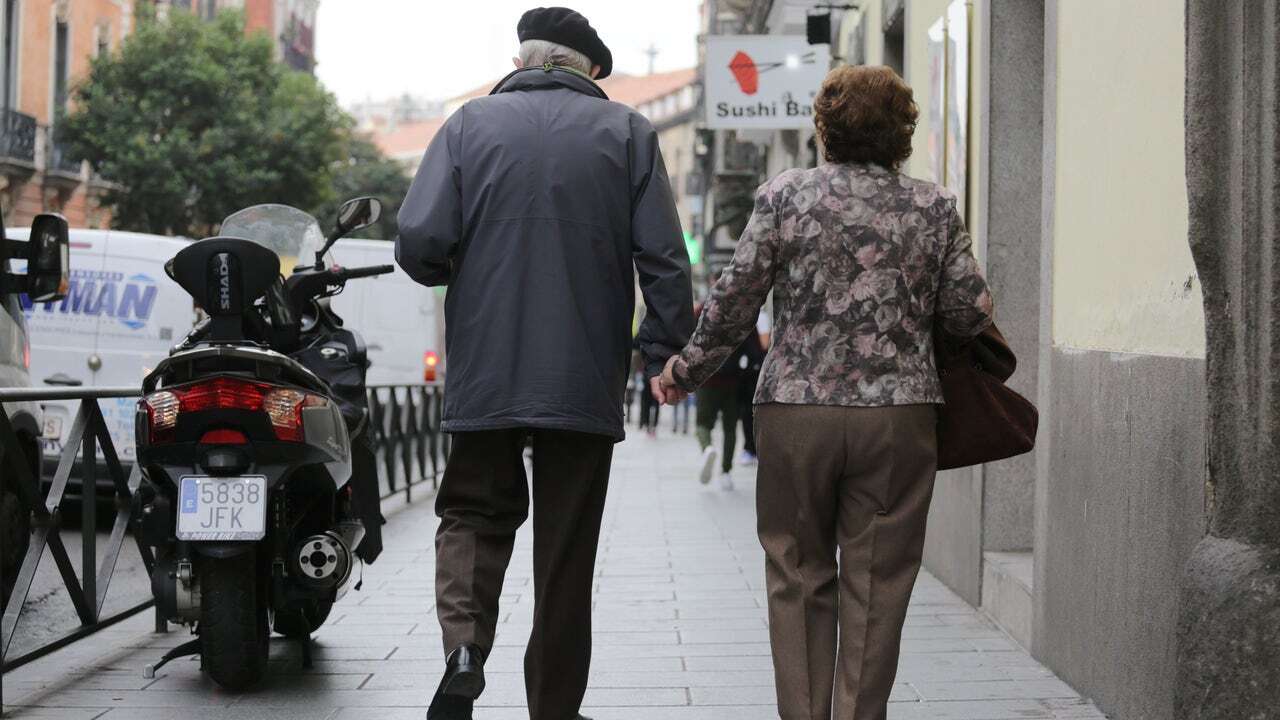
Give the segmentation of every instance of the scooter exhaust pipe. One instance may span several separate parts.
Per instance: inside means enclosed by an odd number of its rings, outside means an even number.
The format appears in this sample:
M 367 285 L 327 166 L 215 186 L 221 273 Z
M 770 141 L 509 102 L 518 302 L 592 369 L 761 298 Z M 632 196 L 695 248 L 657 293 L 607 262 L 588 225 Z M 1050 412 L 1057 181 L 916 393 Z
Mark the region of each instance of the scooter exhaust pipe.
M 311 536 L 298 543 L 294 553 L 295 571 L 307 584 L 326 588 L 337 587 L 337 599 L 342 597 L 350 580 L 354 557 L 353 551 L 363 539 L 366 530 L 359 520 L 339 522 L 336 527 L 326 532 Z

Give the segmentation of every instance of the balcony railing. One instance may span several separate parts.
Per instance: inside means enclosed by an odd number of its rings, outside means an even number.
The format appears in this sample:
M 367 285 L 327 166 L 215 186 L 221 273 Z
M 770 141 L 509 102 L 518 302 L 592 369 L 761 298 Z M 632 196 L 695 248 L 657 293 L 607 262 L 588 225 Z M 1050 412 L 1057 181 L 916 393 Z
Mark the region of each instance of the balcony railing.
M 82 164 L 81 159 L 72 155 L 69 151 L 68 145 L 61 138 L 58 126 L 53 126 L 48 129 L 46 148 L 46 175 L 53 175 L 73 179 L 78 182 L 80 178 Z
M 0 162 L 14 162 L 35 167 L 37 123 L 33 116 L 0 107 Z

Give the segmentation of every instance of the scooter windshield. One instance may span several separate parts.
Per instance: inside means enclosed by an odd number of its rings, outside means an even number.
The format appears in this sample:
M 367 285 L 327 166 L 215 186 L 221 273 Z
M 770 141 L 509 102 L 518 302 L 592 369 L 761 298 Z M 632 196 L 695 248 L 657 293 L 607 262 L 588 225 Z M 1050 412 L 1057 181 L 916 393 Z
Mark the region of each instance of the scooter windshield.
M 309 265 L 315 261 L 315 253 L 324 246 L 325 239 L 318 222 L 312 215 L 292 207 L 278 204 L 264 204 L 242 209 L 223 220 L 220 235 L 245 239 L 254 242 L 275 252 L 280 260 L 281 272 L 288 275 L 299 262 Z

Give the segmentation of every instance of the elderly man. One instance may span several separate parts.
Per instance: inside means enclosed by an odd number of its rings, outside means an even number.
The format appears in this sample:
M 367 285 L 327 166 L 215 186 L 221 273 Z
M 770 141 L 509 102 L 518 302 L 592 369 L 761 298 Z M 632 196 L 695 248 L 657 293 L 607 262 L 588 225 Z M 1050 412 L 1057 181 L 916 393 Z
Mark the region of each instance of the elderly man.
M 427 717 L 470 718 L 472 704 L 484 688 L 483 665 L 494 645 L 501 589 L 517 532 L 529 513 L 529 488 L 521 458 L 526 442 L 532 440 L 534 618 L 524 665 L 531 720 L 572 720 L 578 713 L 588 680 L 594 565 L 614 443 L 624 438 L 622 401 L 628 374 L 636 271 L 648 311 L 637 337 L 654 393 L 663 363 L 687 341 L 694 324 L 689 264 L 655 131 L 642 115 L 609 100 L 593 80 L 610 74 L 612 55 L 583 16 L 566 8 L 537 8 L 520 18 L 518 67 L 487 96 L 471 101 L 448 119 L 429 147 L 399 215 L 398 263 L 423 285 L 448 285 L 446 304 L 448 362 L 444 430 L 453 434 L 451 453 L 437 498 L 437 608 L 446 654 L 445 674 Z

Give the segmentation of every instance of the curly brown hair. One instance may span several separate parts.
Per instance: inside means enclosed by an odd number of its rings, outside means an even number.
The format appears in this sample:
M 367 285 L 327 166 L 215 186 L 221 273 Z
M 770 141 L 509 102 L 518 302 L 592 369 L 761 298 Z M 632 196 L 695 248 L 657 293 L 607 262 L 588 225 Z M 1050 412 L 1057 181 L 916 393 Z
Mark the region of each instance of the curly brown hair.
M 912 153 L 912 137 L 916 127 L 919 113 L 911 88 L 891 68 L 884 66 L 841 66 L 828 74 L 815 101 L 815 124 L 823 146 L 823 154 L 826 160 L 833 163 L 856 162 L 871 162 L 896 171 Z

